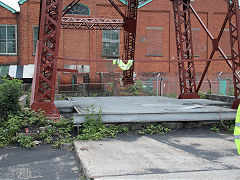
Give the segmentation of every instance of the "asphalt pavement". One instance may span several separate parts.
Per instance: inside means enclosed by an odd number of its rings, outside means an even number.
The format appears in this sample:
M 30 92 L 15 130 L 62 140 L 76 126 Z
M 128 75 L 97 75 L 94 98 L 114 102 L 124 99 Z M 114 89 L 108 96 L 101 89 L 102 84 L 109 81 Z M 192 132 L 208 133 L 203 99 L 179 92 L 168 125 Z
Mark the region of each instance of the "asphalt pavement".
M 24 148 L 15 146 L 9 146 L 5 148 L 0 148 L 0 179 L 35 179 L 54 180 L 52 179 L 69 180 L 80 179 L 81 175 L 80 176 L 80 171 L 74 155 L 74 151 L 71 151 L 63 149 L 54 149 L 49 145 L 41 145 L 37 147 L 29 149 Z

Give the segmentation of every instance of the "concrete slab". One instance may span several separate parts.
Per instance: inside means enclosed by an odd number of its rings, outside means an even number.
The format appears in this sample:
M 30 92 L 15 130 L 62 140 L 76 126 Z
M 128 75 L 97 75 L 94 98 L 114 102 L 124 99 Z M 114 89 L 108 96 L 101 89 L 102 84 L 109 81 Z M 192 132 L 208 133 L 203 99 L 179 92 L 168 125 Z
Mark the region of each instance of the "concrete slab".
M 147 136 L 123 136 L 116 139 L 110 139 L 102 141 L 78 141 L 74 143 L 77 155 L 82 165 L 83 170 L 88 178 L 99 179 L 173 179 L 212 179 L 240 179 L 240 155 L 238 157 L 232 135 L 224 135 L 213 133 L 209 131 L 195 130 L 181 130 L 176 132 L 162 136 L 161 135 Z
M 150 122 L 173 121 L 193 121 L 234 120 L 236 116 L 236 110 L 230 109 L 231 104 L 225 102 L 206 100 L 208 99 L 177 99 L 165 97 L 147 96 L 133 96 L 129 97 L 74 97 L 69 101 L 56 101 L 56 105 L 58 109 L 75 108 L 78 113 L 74 113 L 74 120 L 75 124 L 82 124 L 85 120 L 85 116 L 87 112 L 87 108 L 94 104 L 95 111 L 102 110 L 103 123 L 110 123 L 133 122 Z

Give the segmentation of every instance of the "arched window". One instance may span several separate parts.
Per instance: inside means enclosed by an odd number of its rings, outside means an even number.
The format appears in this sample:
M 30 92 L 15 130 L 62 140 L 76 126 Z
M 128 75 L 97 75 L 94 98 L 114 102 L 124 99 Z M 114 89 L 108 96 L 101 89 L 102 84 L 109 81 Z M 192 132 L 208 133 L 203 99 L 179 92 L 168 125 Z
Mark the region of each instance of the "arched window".
M 139 8 L 147 4 L 153 0 L 138 0 L 138 8 Z M 118 0 L 125 4 L 128 4 L 128 0 Z
M 79 3 L 75 5 L 67 14 L 74 15 L 90 15 L 90 11 L 88 7 L 82 4 L 79 4 Z

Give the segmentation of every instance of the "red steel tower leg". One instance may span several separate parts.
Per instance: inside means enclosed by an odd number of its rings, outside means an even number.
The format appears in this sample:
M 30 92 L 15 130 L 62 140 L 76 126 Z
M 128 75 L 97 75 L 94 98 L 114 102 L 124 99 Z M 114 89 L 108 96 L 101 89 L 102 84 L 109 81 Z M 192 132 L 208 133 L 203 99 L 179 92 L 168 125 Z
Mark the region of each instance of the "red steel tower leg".
M 190 8 L 190 0 L 172 0 L 174 15 L 176 34 L 177 53 L 179 62 L 178 61 L 179 72 L 180 88 L 180 92 L 179 99 L 186 99 L 199 98 L 199 96 L 196 90 L 196 84 L 195 75 L 194 62 L 183 62 L 183 60 L 189 60 L 193 59 L 192 37 L 191 27 Z
M 128 0 L 128 6 L 126 18 L 124 20 L 124 52 L 125 50 L 124 57 L 124 62 L 126 62 L 129 60 L 134 60 L 135 50 L 136 29 L 137 21 L 138 2 L 138 0 Z M 123 81 L 124 85 L 133 84 L 134 84 L 133 76 L 134 70 L 134 62 L 132 66 L 129 70 L 123 71 Z
M 32 93 L 31 100 L 31 108 L 36 111 L 43 110 L 45 111 L 45 114 L 51 117 L 59 117 L 59 112 L 54 104 L 54 100 L 56 79 L 57 64 L 59 44 L 60 33 L 62 14 L 62 0 L 41 0 L 40 17 L 39 35 L 39 39 L 35 61 L 35 73 L 33 79 Z
M 235 4 L 231 10 L 231 13 L 229 17 L 230 41 L 231 45 L 231 49 L 232 67 L 233 74 L 234 92 L 235 100 L 232 106 L 232 108 L 237 109 L 240 101 L 239 94 L 240 96 L 240 89 L 239 87 L 240 81 L 237 77 L 235 73 L 239 71 L 240 63 L 240 55 L 239 57 L 240 49 L 240 13 L 238 0 L 228 0 L 228 7 L 230 7 L 233 2 Z M 235 15 L 235 19 L 234 21 L 234 17 Z

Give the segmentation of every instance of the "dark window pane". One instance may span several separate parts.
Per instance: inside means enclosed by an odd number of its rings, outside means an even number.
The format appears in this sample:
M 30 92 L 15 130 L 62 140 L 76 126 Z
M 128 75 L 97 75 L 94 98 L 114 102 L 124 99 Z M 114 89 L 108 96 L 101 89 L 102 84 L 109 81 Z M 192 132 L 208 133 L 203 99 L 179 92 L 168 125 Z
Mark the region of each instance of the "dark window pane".
M 102 42 L 103 40 L 102 52 L 103 56 L 107 56 L 118 57 L 119 55 L 119 30 L 104 30 L 103 33 L 103 38 Z
M 16 38 L 15 35 L 15 26 L 7 26 L 7 39 L 15 39 Z
M 7 44 L 7 53 L 16 53 L 16 44 L 15 40 L 10 40 L 12 41 L 8 41 Z
M 0 53 L 6 53 L 6 41 L 0 40 Z
M 16 43 L 16 26 L 12 25 L 0 25 L 0 53 L 3 54 L 12 54 L 17 52 Z
M 33 54 L 37 53 L 36 52 L 36 48 L 38 37 L 38 27 L 34 27 L 33 30 Z
M 6 38 L 6 26 L 0 26 L 0 40 L 5 40 Z
M 90 15 L 90 12 L 88 7 L 84 5 L 80 4 L 76 4 L 67 14 L 82 15 Z
M 138 4 L 139 6 L 147 2 L 148 1 L 150 0 L 137 0 L 139 1 Z M 124 0 L 125 4 L 128 4 L 128 0 Z

